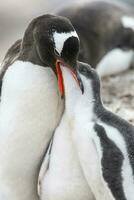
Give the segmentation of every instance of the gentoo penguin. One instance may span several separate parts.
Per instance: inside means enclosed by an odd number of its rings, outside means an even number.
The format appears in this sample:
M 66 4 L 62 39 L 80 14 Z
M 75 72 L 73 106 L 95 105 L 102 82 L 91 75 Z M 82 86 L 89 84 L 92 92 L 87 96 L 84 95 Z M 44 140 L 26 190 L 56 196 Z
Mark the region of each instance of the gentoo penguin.
M 132 8 L 127 5 L 120 2 L 101 1 L 92 1 L 72 6 L 56 12 L 60 15 L 65 16 L 70 19 L 78 34 L 80 39 L 81 44 L 80 45 L 80 49 L 79 60 L 83 62 L 89 63 L 92 67 L 97 69 L 98 74 L 101 76 L 105 76 L 109 75 L 116 74 L 127 69 L 131 66 L 134 54 L 134 13 Z
M 76 85 L 75 80 L 73 85 L 68 79 L 69 74 L 64 74 L 64 79 L 66 95 L 66 111 L 72 127 L 71 137 L 79 159 L 83 172 L 91 190 L 96 200 L 133 200 L 134 198 L 134 126 L 119 117 L 105 108 L 101 100 L 100 87 L 100 83 L 99 78 L 95 70 L 91 68 L 88 64 L 79 63 L 78 72 L 78 76 L 81 84 L 82 95 L 79 94 L 79 88 L 73 86 Z
M 38 172 L 49 143 L 54 131 L 60 120 L 63 111 L 64 103 L 61 97 L 64 91 L 62 80 L 62 74 L 60 70 L 60 63 L 57 59 L 62 61 L 66 66 L 75 68 L 76 64 L 77 56 L 79 49 L 79 40 L 77 34 L 69 20 L 63 17 L 59 17 L 51 15 L 44 15 L 33 20 L 27 28 L 22 41 L 20 50 L 16 59 L 13 52 L 14 62 L 11 58 L 11 64 L 6 71 L 3 78 L 2 83 L 0 113 L 0 192 L 0 200 L 38 200 L 37 190 Z M 7 62 L 9 66 L 8 60 L 3 68 L 5 68 Z M 15 46 L 14 47 L 16 52 L 18 52 Z
M 82 171 L 77 154 L 75 150 L 71 135 L 72 126 L 70 120 L 70 116 L 68 116 L 68 111 L 66 107 L 68 106 L 68 98 L 67 101 L 65 100 L 65 110 L 62 117 L 61 121 L 54 134 L 53 140 L 48 151 L 47 155 L 44 160 L 43 164 L 42 164 L 39 176 L 39 184 L 38 189 L 39 195 L 41 200 L 78 200 L 95 200 Z M 64 78 L 64 74 L 69 73 L 68 80 L 64 79 L 65 88 L 67 83 L 69 82 L 71 93 L 75 88 L 79 87 L 76 81 L 74 85 L 74 79 L 69 69 L 64 67 L 60 67 Z M 75 94 L 76 94 L 78 90 L 78 98 L 82 91 L 76 89 Z M 65 98 L 68 92 L 68 90 L 66 94 L 66 88 L 65 89 Z

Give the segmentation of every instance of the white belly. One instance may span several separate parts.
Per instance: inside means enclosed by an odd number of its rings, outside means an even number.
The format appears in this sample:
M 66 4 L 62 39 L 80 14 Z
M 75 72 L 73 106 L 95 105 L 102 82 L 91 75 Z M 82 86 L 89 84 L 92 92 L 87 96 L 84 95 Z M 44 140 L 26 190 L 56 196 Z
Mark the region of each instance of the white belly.
M 68 119 L 64 115 L 60 124 L 55 133 L 52 149 L 50 159 L 49 168 L 42 181 L 41 188 L 41 200 L 85 200 L 93 200 L 93 197 L 85 179 L 76 154 L 72 141 L 70 131 L 71 131 L 68 123 Z
M 107 53 L 98 64 L 96 67 L 96 69 L 100 77 L 108 76 L 109 75 L 113 75 L 117 74 L 126 70 L 130 67 L 131 64 L 133 59 L 134 53 L 132 50 L 125 51 L 117 48 L 118 49 L 114 49 Z
M 33 200 L 38 199 L 36 189 L 37 191 L 37 186 L 38 170 L 47 145 L 50 140 L 54 130 L 55 129 L 60 118 L 63 106 L 58 94 L 57 81 L 53 72 L 50 68 L 46 68 L 27 62 L 17 61 L 8 69 L 5 75 L 2 88 L 2 93 L 0 109 L 0 179 L 0 199 L 7 200 L 28 200 L 32 199 Z

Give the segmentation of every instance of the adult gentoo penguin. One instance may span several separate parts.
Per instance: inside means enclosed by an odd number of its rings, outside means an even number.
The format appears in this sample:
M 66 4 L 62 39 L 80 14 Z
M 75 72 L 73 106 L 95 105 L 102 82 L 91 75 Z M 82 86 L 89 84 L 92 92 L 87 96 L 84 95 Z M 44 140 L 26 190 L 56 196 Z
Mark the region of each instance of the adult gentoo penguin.
M 100 87 L 100 83 L 99 78 L 96 72 L 88 65 L 80 62 L 78 69 L 78 76 L 81 84 L 82 93 L 84 94 L 79 94 L 78 87 L 74 89 L 75 80 L 73 84 L 68 81 L 65 86 L 66 94 L 66 102 L 67 106 L 66 107 L 72 128 L 71 136 L 74 143 L 75 148 L 86 179 L 94 195 L 96 200 L 133 200 L 134 196 L 134 126 L 119 117 L 111 112 L 104 108 L 103 104 L 101 100 Z M 69 80 L 67 73 L 65 78 L 65 74 L 63 79 Z
M 39 195 L 41 200 L 71 200 L 69 199 L 76 200 L 84 200 L 82 199 L 91 200 L 95 200 L 82 171 L 77 154 L 75 150 L 71 135 L 72 127 L 70 116 L 68 114 L 68 103 L 75 103 L 73 102 L 68 102 L 69 100 L 73 101 L 73 98 L 68 99 L 68 93 L 74 91 L 76 96 L 75 98 L 80 96 L 81 93 L 80 88 L 78 91 L 78 84 L 76 80 L 74 85 L 74 78 L 70 70 L 63 65 L 61 68 L 64 79 L 65 91 L 65 110 L 59 125 L 54 133 L 53 141 L 50 145 L 50 147 L 42 165 L 39 176 L 39 185 L 38 189 Z M 66 91 L 66 86 L 68 82 L 71 87 Z M 66 100 L 67 97 L 67 102 Z
M 101 1 L 94 0 L 92 1 L 72 6 L 59 11 L 58 10 L 58 14 L 68 17 L 72 23 L 79 36 L 81 44 L 80 45 L 80 49 L 79 60 L 87 63 L 91 64 L 92 67 L 97 69 L 99 76 L 105 76 L 118 73 L 127 69 L 131 66 L 133 58 L 134 52 L 134 13 L 132 8 L 125 4 L 117 2 L 112 2 L 103 0 Z
M 69 67 L 75 67 L 79 46 L 78 36 L 69 20 L 65 18 L 51 15 L 44 15 L 33 20 L 27 28 L 22 41 L 20 51 L 18 53 L 16 60 L 13 52 L 13 59 L 10 59 L 12 64 L 9 66 L 8 57 L 3 68 L 3 69 L 7 68 L 2 83 L 0 114 L 0 193 L 0 200 L 38 200 L 37 189 L 37 184 L 39 169 L 44 155 L 53 133 L 60 120 L 63 111 L 64 103 L 61 97 L 63 95 L 64 90 L 62 82 L 62 75 L 60 69 L 60 61 Z M 11 54 L 11 48 L 10 50 L 10 56 Z M 56 77 L 58 77 L 58 83 Z M 59 92 L 58 89 L 58 84 L 59 86 Z

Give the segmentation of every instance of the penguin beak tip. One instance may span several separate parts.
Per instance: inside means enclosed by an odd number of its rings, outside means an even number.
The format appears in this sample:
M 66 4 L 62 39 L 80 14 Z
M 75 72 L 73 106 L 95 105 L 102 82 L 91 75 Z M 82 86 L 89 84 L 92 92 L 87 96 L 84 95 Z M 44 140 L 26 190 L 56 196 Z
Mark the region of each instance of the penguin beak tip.
M 64 63 L 63 60 L 57 59 L 56 62 L 56 67 L 58 82 L 58 86 L 60 94 L 62 99 L 64 98 L 64 92 L 65 94 L 64 87 L 64 81 L 62 73 L 61 66 L 63 67 L 67 67 L 70 71 L 73 77 L 77 83 L 80 88 L 82 92 L 82 94 L 84 93 L 83 88 L 80 81 L 79 82 L 79 78 L 77 76 L 77 72 L 73 69 L 74 68 Z

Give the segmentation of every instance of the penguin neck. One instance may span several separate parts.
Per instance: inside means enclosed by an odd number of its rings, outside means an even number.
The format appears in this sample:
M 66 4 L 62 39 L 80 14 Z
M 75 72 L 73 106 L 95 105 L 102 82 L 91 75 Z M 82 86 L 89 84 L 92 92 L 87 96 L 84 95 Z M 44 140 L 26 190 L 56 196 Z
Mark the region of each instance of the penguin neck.
M 101 85 L 100 87 L 100 81 L 98 76 L 93 76 L 95 77 L 91 79 L 89 78 L 82 77 L 82 80 L 84 89 L 83 96 L 88 99 L 88 102 L 93 104 L 100 103 L 101 103 L 101 98 L 100 89 Z
M 39 65 L 45 67 L 50 67 L 52 68 L 54 72 L 56 72 L 55 65 L 55 60 L 53 59 L 49 60 L 51 56 L 51 54 L 50 53 L 47 57 L 46 54 L 46 50 L 47 46 L 42 44 L 41 44 L 35 40 L 34 40 L 33 36 L 25 35 L 21 45 L 20 52 L 18 58 L 20 60 L 25 61 L 23 62 L 27 61 L 32 63 L 36 65 Z
M 31 62 L 31 63 L 42 66 L 47 66 L 47 64 L 45 64 L 45 62 L 41 60 L 37 52 L 36 47 L 34 44 L 22 44 L 22 46 L 19 57 L 18 58 L 19 60 Z
M 88 116 L 88 119 L 90 114 L 90 118 L 91 116 L 93 120 L 95 118 L 99 115 L 99 111 L 102 110 L 103 106 L 103 104 L 101 98 L 100 88 L 100 84 L 99 80 L 90 80 L 88 79 L 86 84 L 84 84 L 84 92 L 82 96 L 81 103 L 81 105 L 79 105 L 83 108 L 83 112 L 87 112 L 87 114 L 85 113 L 83 114 Z M 91 115 L 92 112 L 92 117 Z
M 35 24 L 36 22 L 33 23 L 32 22 L 26 30 L 24 34 L 24 35 L 23 39 L 21 43 L 20 52 L 18 58 L 20 60 L 24 61 L 28 61 L 34 64 L 40 65 L 43 66 L 45 65 L 43 63 L 39 56 L 38 52 L 37 51 L 37 46 L 38 44 L 33 33 L 34 31 Z
M 72 116 L 74 112 L 76 104 L 78 100 L 81 95 L 81 91 L 78 84 L 71 73 L 71 72 L 68 68 L 64 67 L 62 67 L 62 71 L 64 83 L 65 97 L 65 110 L 68 115 L 68 116 Z

